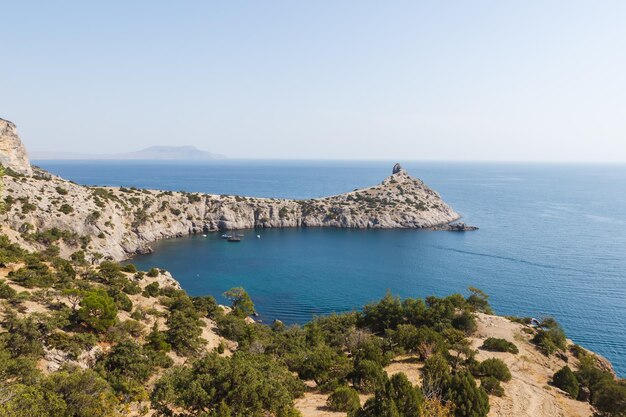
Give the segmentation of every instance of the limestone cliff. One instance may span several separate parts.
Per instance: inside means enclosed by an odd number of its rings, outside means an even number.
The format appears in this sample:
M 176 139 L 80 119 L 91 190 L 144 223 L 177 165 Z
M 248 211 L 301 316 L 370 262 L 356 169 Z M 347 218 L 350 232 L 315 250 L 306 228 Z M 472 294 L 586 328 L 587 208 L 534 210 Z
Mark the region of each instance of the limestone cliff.
M 392 174 L 379 185 L 330 197 L 302 200 L 260 198 L 108 187 L 104 188 L 81 186 L 36 169 L 32 176 L 18 175 L 4 175 L 5 209 L 0 219 L 5 232 L 23 245 L 39 250 L 52 240 L 61 247 L 62 254 L 66 256 L 81 247 L 92 253 L 99 253 L 108 258 L 119 260 L 148 250 L 148 243 L 161 239 L 220 230 L 279 227 L 398 228 L 432 228 L 450 223 L 460 217 L 437 193 L 397 165 Z M 23 164 L 17 172 L 30 173 Z M 23 148 L 16 138 L 15 149 Z
M 0 164 L 6 168 L 9 168 L 17 173 L 28 176 L 32 175 L 32 171 L 25 148 L 19 138 L 15 124 L 4 119 L 0 119 Z

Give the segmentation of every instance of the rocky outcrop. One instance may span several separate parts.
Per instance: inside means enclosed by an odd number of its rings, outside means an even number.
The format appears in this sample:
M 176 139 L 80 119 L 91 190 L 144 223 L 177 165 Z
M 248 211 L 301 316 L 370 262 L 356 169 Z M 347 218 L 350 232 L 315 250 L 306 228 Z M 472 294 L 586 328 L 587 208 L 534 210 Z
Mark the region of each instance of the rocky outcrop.
M 62 255 L 67 256 L 81 248 L 99 260 L 99 254 L 106 258 L 121 260 L 135 254 L 150 252 L 148 244 L 161 239 L 222 230 L 237 229 L 291 227 L 384 228 L 433 228 L 449 224 L 460 217 L 439 195 L 420 180 L 412 177 L 397 163 L 391 175 L 379 185 L 329 197 L 304 200 L 295 200 L 147 190 L 119 187 L 86 187 L 58 178 L 38 169 L 34 176 L 5 175 L 5 211 L 0 218 L 4 232 L 26 247 L 37 249 L 52 242 L 60 246 Z M 13 156 L 18 148 L 24 150 L 15 133 L 14 127 L 11 123 Z M 13 171 L 26 173 L 27 160 L 24 153 L 21 165 L 13 163 Z
M 13 123 L 3 119 L 0 119 L 0 164 L 6 168 L 8 168 L 19 174 L 28 176 L 32 175 L 32 169 L 29 162 L 26 150 L 18 136 L 16 127 Z
M 461 232 L 478 230 L 478 227 L 468 225 L 463 222 L 456 222 L 454 223 L 445 224 L 441 225 L 438 225 L 432 228 L 433 230 L 442 231 L 456 231 Z
M 298 200 L 259 198 L 109 187 L 105 188 L 83 186 L 52 176 L 37 175 L 32 177 L 5 176 L 6 211 L 1 217 L 3 226 L 18 232 L 20 243 L 30 247 L 51 237 L 41 236 L 45 230 L 56 229 L 68 232 L 54 237 L 66 255 L 84 246 L 89 252 L 102 254 L 106 257 L 117 260 L 148 251 L 148 243 L 161 239 L 222 230 L 285 227 L 326 227 L 349 228 L 431 228 L 450 223 L 460 217 L 436 192 L 403 170 L 387 178 L 379 185 L 325 198 Z

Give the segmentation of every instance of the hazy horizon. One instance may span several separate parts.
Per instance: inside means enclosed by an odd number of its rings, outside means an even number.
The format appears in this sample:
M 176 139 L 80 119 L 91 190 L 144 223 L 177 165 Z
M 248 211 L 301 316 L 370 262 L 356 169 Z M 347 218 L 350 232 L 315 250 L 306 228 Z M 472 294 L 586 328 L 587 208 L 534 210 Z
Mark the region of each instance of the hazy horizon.
M 597 3 L 558 1 L 548 3 L 435 3 L 401 1 L 388 4 L 365 1 L 298 3 L 261 2 L 223 3 L 188 2 L 184 6 L 157 2 L 109 2 L 102 6 L 69 0 L 63 7 L 49 2 L 10 3 L 3 7 L 6 18 L 0 28 L 5 62 L 0 68 L 0 117 L 15 122 L 29 152 L 109 154 L 131 152 L 152 146 L 188 145 L 235 159 L 387 160 L 507 162 L 626 162 L 626 25 L 626 3 L 615 1 Z

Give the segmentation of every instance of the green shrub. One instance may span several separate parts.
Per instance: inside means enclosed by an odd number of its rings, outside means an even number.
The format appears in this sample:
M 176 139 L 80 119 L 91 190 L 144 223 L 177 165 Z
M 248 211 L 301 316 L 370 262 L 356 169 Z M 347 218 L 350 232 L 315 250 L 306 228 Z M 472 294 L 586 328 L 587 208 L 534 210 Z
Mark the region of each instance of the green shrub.
M 511 379 L 511 374 L 506 364 L 502 360 L 495 358 L 489 358 L 484 361 L 479 363 L 475 368 L 475 374 L 481 377 L 490 376 L 494 377 L 500 381 L 506 382 Z
M 353 385 L 359 392 L 366 393 L 372 393 L 377 389 L 384 385 L 387 380 L 386 374 L 380 364 L 369 360 L 363 360 L 356 364 L 353 371 L 350 375 Z
M 68 204 L 65 203 L 61 205 L 58 210 L 62 213 L 66 215 L 71 213 L 75 210 Z
M 124 284 L 122 291 L 123 289 L 123 292 L 129 295 L 134 295 L 142 293 L 142 290 L 140 286 L 136 282 L 128 281 Z
M 469 335 L 476 331 L 477 326 L 475 316 L 469 312 L 465 312 L 455 317 L 452 321 L 452 325 L 454 328 L 462 331 Z
M 113 288 L 108 291 L 109 296 L 113 299 L 118 309 L 129 312 L 132 311 L 133 304 L 129 297 L 123 292 Z
M 490 337 L 485 340 L 480 348 L 484 350 L 498 352 L 507 352 L 516 354 L 520 352 L 515 344 L 504 339 Z
M 572 398 L 576 399 L 578 395 L 579 389 L 579 383 L 575 375 L 569 367 L 565 366 L 555 373 L 551 382 L 557 387 L 568 393 Z
M 230 358 L 224 358 L 213 352 L 196 361 L 190 366 L 172 368 L 157 382 L 151 396 L 152 406 L 163 415 L 183 414 L 188 415 L 197 415 L 197 410 L 207 410 L 207 415 L 236 415 L 234 414 L 217 414 L 217 411 L 227 413 L 231 408 L 238 416 L 262 416 L 269 415 L 294 417 L 298 415 L 293 406 L 293 400 L 304 393 L 304 384 L 295 377 L 284 367 L 267 355 L 255 355 L 238 351 Z
M 489 411 L 489 399 L 487 393 L 483 388 L 477 387 L 474 379 L 468 372 L 462 371 L 453 376 L 447 387 L 444 398 L 455 405 L 455 417 L 485 417 Z
M 153 267 L 148 271 L 146 275 L 149 277 L 157 277 L 159 275 L 159 271 L 158 269 Z
M 14 299 L 17 295 L 17 291 L 16 291 L 3 281 L 5 280 L 0 280 L 0 299 L 6 299 L 10 300 Z
M 55 189 L 59 195 L 67 195 L 68 193 L 67 189 L 64 188 L 60 186 L 57 186 Z
M 144 288 L 143 293 L 142 293 L 144 297 L 155 297 L 159 295 L 159 284 L 156 282 L 152 282 L 154 283 L 149 284 Z
M 327 404 L 328 408 L 334 411 L 350 413 L 360 408 L 360 399 L 357 391 L 347 386 L 340 386 L 334 390 L 327 400 Z
M 498 379 L 492 376 L 489 376 L 481 378 L 481 386 L 488 394 L 500 397 L 504 396 L 504 390 L 500 383 Z

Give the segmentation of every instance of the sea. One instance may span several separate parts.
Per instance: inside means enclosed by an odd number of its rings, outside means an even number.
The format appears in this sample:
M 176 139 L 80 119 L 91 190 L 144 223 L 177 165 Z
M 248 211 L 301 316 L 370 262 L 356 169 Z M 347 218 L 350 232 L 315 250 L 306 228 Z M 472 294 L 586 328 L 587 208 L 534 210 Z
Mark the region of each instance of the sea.
M 318 315 L 355 310 L 384 296 L 387 291 L 401 297 L 445 296 L 456 292 L 467 295 L 469 285 L 486 291 L 497 314 L 540 318 L 555 317 L 573 341 L 610 359 L 619 375 L 626 378 L 626 165 L 432 162 L 399 161 L 412 175 L 422 179 L 463 216 L 462 221 L 481 228 L 472 232 L 442 232 L 411 230 L 275 229 L 244 230 L 242 242 L 235 244 L 220 239 L 219 233 L 168 240 L 153 244 L 154 253 L 135 257 L 132 262 L 144 270 L 154 266 L 168 270 L 191 295 L 213 295 L 221 303 L 227 303 L 222 294 L 231 287 L 244 287 L 253 299 L 263 322 L 303 323 Z M 390 174 L 394 161 L 227 160 L 205 162 L 143 161 L 35 161 L 37 165 L 79 184 L 121 186 L 264 197 L 304 199 L 336 194 L 379 183 Z

